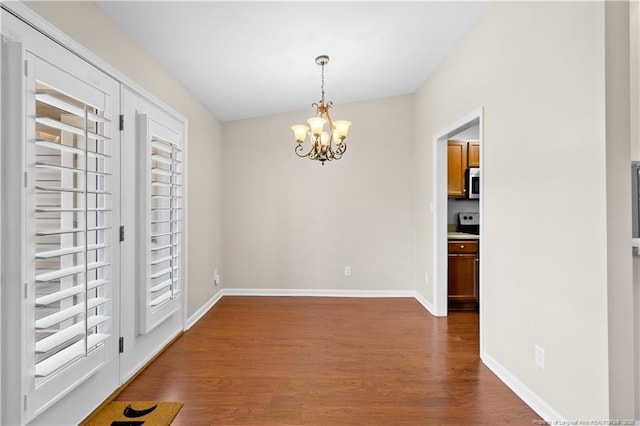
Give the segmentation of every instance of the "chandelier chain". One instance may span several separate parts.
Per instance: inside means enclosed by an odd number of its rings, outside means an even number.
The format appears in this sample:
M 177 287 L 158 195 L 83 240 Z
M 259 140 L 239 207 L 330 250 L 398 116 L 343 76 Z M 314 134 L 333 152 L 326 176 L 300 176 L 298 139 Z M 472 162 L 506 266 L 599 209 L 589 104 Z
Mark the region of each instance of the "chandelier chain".
M 325 99 L 324 82 L 324 63 L 322 63 L 321 68 L 321 102 L 324 106 Z

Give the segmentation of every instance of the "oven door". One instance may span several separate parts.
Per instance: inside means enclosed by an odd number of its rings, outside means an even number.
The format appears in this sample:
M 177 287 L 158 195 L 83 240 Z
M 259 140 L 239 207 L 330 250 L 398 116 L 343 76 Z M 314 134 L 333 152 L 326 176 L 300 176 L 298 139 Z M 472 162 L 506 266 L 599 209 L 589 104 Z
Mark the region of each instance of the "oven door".
M 480 199 L 480 168 L 469 168 L 467 171 L 467 189 L 468 199 Z

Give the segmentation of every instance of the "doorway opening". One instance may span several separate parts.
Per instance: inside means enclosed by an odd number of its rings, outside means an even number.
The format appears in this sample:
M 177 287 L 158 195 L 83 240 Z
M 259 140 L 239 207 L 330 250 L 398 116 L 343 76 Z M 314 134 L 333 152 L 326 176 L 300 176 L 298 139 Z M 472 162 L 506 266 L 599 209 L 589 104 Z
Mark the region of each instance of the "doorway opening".
M 484 151 L 483 130 L 483 108 L 479 108 L 436 134 L 433 139 L 433 195 L 432 205 L 433 217 L 433 257 L 434 272 L 433 301 L 434 314 L 440 316 L 446 316 L 448 312 L 448 236 L 449 225 L 447 156 L 448 150 L 448 140 L 473 128 L 478 127 L 477 135 L 480 145 L 480 164 L 484 164 L 483 155 Z M 480 217 L 479 228 L 480 232 L 479 249 L 480 253 L 479 266 L 479 286 L 480 344 L 482 349 L 482 342 L 483 294 L 482 261 L 484 253 L 483 246 L 483 199 L 481 195 L 478 208 Z M 483 195 L 483 179 L 479 181 L 479 193 Z

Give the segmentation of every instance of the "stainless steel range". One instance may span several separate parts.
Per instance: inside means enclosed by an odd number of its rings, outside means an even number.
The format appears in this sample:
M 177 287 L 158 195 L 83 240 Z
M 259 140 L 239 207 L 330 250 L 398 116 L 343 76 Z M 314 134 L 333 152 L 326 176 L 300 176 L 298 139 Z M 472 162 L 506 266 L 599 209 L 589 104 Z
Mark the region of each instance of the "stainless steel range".
M 477 235 L 479 235 L 479 226 L 480 214 L 476 212 L 462 212 L 458 214 L 458 232 L 462 232 Z

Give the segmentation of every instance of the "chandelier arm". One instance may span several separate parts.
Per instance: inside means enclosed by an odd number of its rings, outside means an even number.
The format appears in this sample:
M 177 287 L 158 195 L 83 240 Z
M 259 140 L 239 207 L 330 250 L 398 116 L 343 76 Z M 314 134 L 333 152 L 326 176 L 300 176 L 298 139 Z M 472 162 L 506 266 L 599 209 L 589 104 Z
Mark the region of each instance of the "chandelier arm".
M 333 154 L 332 149 L 330 144 L 325 145 L 327 146 L 322 146 L 321 149 L 322 159 L 330 161 L 333 159 Z
M 313 142 L 311 148 L 306 154 L 301 154 L 301 153 L 304 149 L 303 143 L 298 143 L 296 147 L 295 146 L 295 151 L 296 155 L 302 158 L 307 157 L 309 157 L 312 152 L 314 148 Z
M 346 151 L 347 147 L 345 142 L 343 141 L 341 144 L 337 145 L 337 147 L 334 155 L 336 160 L 339 160 Z
M 312 148 L 309 154 L 309 158 L 313 160 L 321 160 L 322 156 L 321 147 L 319 141 L 320 140 L 312 140 Z
M 347 145 L 344 139 L 340 145 L 340 149 L 339 147 L 340 154 L 344 154 L 345 153 L 347 149 Z
M 328 105 L 327 108 L 326 115 L 328 124 L 329 136 L 329 145 L 334 142 L 334 132 L 335 128 L 334 127 L 333 122 L 328 111 L 331 105 Z
M 325 154 L 325 158 L 329 161 L 333 160 L 333 150 L 332 150 L 330 145 L 328 145 L 325 150 L 324 153 Z

